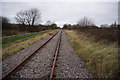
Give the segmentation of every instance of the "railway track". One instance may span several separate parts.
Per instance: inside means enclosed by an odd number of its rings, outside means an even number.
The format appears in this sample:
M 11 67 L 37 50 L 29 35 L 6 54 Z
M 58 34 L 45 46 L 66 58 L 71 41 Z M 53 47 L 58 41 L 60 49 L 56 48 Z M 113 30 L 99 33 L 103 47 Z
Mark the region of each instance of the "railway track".
M 51 71 L 50 76 L 50 80 L 52 80 L 53 77 L 56 64 L 57 58 L 59 52 L 60 46 L 61 41 L 62 31 L 61 31 L 59 39 L 57 45 L 55 53 L 54 59 Z
M 15 67 L 8 72 L 2 76 L 2 80 L 6 80 L 11 79 L 11 74 L 12 74 L 16 71 L 21 68 L 23 64 L 26 64 L 24 63 L 28 60 L 36 53 L 49 42 L 50 42 L 51 38 L 52 40 L 60 31 L 60 36 L 57 43 L 55 54 L 53 64 L 50 75 L 50 80 L 52 80 L 53 75 L 56 61 L 57 55 L 59 50 L 61 37 L 61 32 L 63 31 L 60 30 L 57 32 L 49 39 L 43 44 L 38 48 L 32 52 L 30 54 L 28 57 L 21 61 L 21 63 L 20 63 Z
M 89 73 L 85 67 L 84 64 L 79 57 L 75 54 L 74 50 L 70 45 L 68 41 L 64 32 L 65 31 L 60 30 L 57 32 L 49 39 L 38 48 L 32 52 L 31 53 L 28 57 L 21 61 L 17 66 L 13 68 L 8 72 L 4 75 L 3 76 L 2 80 L 18 79 L 25 78 L 30 78 L 35 79 L 33 78 L 47 79 L 51 80 L 61 78 L 91 78 L 91 74 L 89 74 Z

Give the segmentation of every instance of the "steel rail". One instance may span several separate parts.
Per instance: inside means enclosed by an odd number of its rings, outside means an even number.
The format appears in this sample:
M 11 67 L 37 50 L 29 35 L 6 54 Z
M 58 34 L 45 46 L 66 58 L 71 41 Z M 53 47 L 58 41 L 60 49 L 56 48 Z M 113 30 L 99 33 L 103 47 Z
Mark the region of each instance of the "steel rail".
M 55 69 L 56 62 L 59 51 L 61 41 L 62 31 L 62 29 L 60 35 L 57 45 L 57 47 L 55 53 L 55 55 L 52 67 L 50 75 L 49 79 L 50 77 L 50 80 L 52 80 Z
M 34 54 L 39 50 L 52 39 L 59 31 L 57 32 L 49 39 L 38 48 L 32 52 L 30 54 L 26 59 L 24 59 L 12 69 L 4 75 L 2 76 L 2 80 L 8 80 L 10 75 L 21 66 L 23 65 L 21 64 L 23 64 Z

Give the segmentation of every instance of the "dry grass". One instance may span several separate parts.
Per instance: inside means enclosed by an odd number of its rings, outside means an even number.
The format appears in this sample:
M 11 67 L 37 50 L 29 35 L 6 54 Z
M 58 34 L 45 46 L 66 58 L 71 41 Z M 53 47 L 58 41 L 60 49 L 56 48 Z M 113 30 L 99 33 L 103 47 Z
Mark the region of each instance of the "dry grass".
M 88 36 L 86 37 L 93 37 L 94 39 L 94 41 L 99 42 L 99 41 L 103 41 L 105 43 L 111 43 L 119 41 L 118 40 L 118 30 L 119 32 L 118 28 L 91 28 L 89 29 L 90 28 L 86 29 L 83 28 L 82 30 L 82 28 L 77 31 L 80 32 L 78 31 L 82 32 Z
M 26 48 L 30 45 L 40 40 L 49 35 L 48 33 L 50 33 L 48 32 L 46 33 L 45 33 L 42 35 L 41 35 L 31 38 L 30 39 L 19 42 L 12 43 L 11 45 L 6 47 L 2 49 L 2 58 L 3 60 L 8 57 L 21 50 Z M 53 31 L 50 32 L 52 33 L 53 33 L 57 30 L 53 30 Z
M 86 63 L 86 65 L 88 69 L 90 72 L 91 73 L 92 73 L 94 77 L 99 78 L 113 78 L 117 76 L 119 70 L 118 69 L 118 47 L 117 49 L 115 42 L 114 44 L 110 43 L 112 44 L 104 44 L 100 42 L 96 42 L 91 38 L 85 37 L 87 36 L 83 34 L 85 33 L 80 32 L 80 34 L 79 34 L 75 31 L 71 31 L 67 30 L 64 32 L 66 32 L 68 39 L 74 48 L 76 52 Z

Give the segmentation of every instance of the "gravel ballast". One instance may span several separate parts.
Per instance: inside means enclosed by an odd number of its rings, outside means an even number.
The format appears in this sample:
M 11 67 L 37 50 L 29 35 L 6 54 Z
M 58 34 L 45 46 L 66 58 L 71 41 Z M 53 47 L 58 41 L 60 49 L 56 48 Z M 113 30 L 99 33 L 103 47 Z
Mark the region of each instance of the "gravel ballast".
M 60 30 L 57 35 L 52 39 L 44 46 L 24 63 L 24 64 L 10 76 L 13 78 L 35 78 L 39 79 L 43 78 L 49 78 L 49 77 L 51 70 L 54 58 L 55 52 L 57 45 L 58 40 L 60 36 Z M 90 74 L 85 66 L 85 64 L 80 57 L 76 54 L 74 50 L 67 39 L 67 37 L 63 30 L 61 40 L 60 47 L 57 59 L 54 73 L 53 78 L 63 79 L 70 78 L 74 78 L 72 79 L 79 78 L 92 78 L 91 74 Z M 37 48 L 39 47 L 49 39 L 53 36 L 51 35 L 50 35 L 45 38 L 39 41 L 27 48 L 19 52 L 3 61 L 2 68 L 3 66 L 2 74 L 4 74 L 9 71 L 19 63 L 25 58 L 33 51 Z
M 27 56 L 37 48 L 39 47 L 49 39 L 53 36 L 51 35 L 50 35 L 46 37 L 32 45 L 27 48 L 22 50 L 23 51 L 18 52 L 12 56 L 8 58 L 3 61 L 2 62 L 2 75 L 4 75 L 8 72 L 13 68 L 24 59 L 27 57 L 29 57 Z M 55 33 L 54 32 L 54 34 L 55 34 Z
M 60 48 L 58 56 L 56 65 L 57 67 L 56 66 L 54 76 L 55 74 L 56 78 L 91 78 L 91 76 L 87 70 L 85 66 L 85 63 L 79 58 L 81 57 L 78 57 L 74 50 L 67 39 L 67 38 L 64 32 L 62 32 L 62 35 Z
M 13 78 L 19 77 L 20 78 L 37 78 L 48 77 L 50 73 L 53 59 L 53 57 L 55 53 L 55 51 L 57 44 L 58 39 L 60 35 L 60 31 L 55 37 L 42 48 L 29 59 L 21 68 L 12 75 Z

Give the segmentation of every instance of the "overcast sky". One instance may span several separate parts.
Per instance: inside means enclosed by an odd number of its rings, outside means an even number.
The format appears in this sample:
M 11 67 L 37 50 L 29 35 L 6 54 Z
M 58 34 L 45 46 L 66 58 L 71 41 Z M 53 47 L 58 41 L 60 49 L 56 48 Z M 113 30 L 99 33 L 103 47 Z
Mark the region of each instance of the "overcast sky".
M 41 0 L 38 2 L 37 2 L 38 0 L 34 0 L 34 3 L 33 0 L 29 0 L 31 2 L 28 2 L 28 0 L 24 1 L 26 0 L 21 0 L 18 2 L 15 0 L 4 0 L 4 3 L 2 0 L 2 12 L 0 12 L 0 15 L 2 15 L 9 18 L 12 23 L 15 23 L 15 19 L 14 18 L 16 15 L 16 13 L 22 10 L 26 10 L 32 8 L 38 8 L 40 12 L 41 10 L 42 16 L 41 14 L 42 20 L 42 24 L 49 20 L 53 21 L 58 24 L 58 26 L 62 27 L 64 23 L 76 24 L 78 20 L 79 19 L 86 16 L 87 17 L 89 17 L 93 19 L 96 25 L 105 24 L 111 24 L 116 21 L 118 22 L 118 3 L 116 3 L 120 0 L 103 0 L 105 1 L 92 0 L 88 2 L 85 0 L 85 2 L 80 2 L 77 0 L 70 0 L 69 2 L 66 0 L 67 1 L 56 2 L 53 0 L 48 2 L 48 0 L 44 0 L 44 2 L 40 2 L 43 0 Z M 1 2 L 0 4 L 1 6 Z

